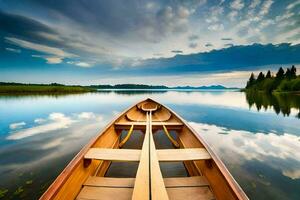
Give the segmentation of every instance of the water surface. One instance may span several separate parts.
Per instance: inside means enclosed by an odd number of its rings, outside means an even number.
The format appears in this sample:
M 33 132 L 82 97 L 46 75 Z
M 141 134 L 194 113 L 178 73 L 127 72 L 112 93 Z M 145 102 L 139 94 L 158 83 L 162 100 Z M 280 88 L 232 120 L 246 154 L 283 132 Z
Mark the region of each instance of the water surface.
M 251 199 L 300 199 L 300 125 L 299 114 L 300 96 L 294 95 L 282 96 L 256 95 L 230 91 L 112 91 L 62 96 L 10 96 L 0 97 L 0 198 L 7 199 L 36 199 L 40 196 L 80 149 L 120 112 L 140 100 L 150 97 L 168 106 L 184 118 L 201 134 L 217 153 L 237 181 Z M 179 173 L 174 169 L 172 174 Z

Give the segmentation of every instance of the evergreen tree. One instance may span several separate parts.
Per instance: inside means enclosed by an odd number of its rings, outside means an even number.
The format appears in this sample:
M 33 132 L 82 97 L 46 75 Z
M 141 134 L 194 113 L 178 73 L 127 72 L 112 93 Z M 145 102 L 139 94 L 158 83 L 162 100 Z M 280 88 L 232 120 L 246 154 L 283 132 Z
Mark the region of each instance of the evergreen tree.
M 291 72 L 291 78 L 293 79 L 297 77 L 296 73 L 296 69 L 294 65 L 292 65 Z
M 280 67 L 276 75 L 276 78 L 279 79 L 283 79 L 284 77 L 284 71 L 282 67 Z
M 271 78 L 271 73 L 269 69 L 266 75 L 266 78 Z
M 263 81 L 265 78 L 264 74 L 261 72 L 260 72 L 257 79 L 258 82 Z
M 287 68 L 286 72 L 284 76 L 286 79 L 290 80 L 292 77 L 291 73 L 292 75 L 290 68 Z
M 248 88 L 254 84 L 256 80 L 254 75 L 255 74 L 251 73 L 249 80 L 247 83 L 246 89 L 247 88 Z

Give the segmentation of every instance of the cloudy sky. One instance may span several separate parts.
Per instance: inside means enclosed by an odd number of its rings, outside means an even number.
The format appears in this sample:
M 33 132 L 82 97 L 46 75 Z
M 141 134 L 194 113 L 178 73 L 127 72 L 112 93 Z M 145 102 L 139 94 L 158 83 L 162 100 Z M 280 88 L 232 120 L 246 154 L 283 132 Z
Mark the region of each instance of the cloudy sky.
M 6 81 L 44 83 L 57 82 L 69 84 L 96 84 L 137 83 L 175 85 L 199 85 L 222 84 L 229 86 L 243 86 L 251 71 L 265 70 L 269 68 L 275 70 L 279 66 L 288 66 L 300 63 L 300 0 L 155 0 L 151 1 L 141 0 L 102 0 L 96 1 L 72 0 L 28 0 L 24 1 L 14 0 L 0 0 L 0 81 Z

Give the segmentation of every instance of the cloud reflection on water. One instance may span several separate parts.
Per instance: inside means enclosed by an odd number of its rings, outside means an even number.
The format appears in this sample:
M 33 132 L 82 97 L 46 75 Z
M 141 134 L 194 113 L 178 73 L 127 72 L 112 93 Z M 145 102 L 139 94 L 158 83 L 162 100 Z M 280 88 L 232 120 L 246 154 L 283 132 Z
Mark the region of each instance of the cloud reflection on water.
M 84 112 L 77 114 L 73 114 L 73 116 L 66 116 L 65 114 L 61 113 L 51 113 L 46 119 L 38 118 L 33 121 L 38 125 L 32 127 L 19 130 L 14 132 L 10 132 L 10 135 L 6 137 L 6 139 L 11 140 L 17 140 L 44 133 L 57 130 L 69 128 L 73 123 L 79 122 L 79 120 L 86 120 L 93 119 L 97 118 L 97 117 L 94 113 L 90 112 Z M 10 124 L 11 129 L 15 129 L 19 127 L 23 126 L 26 124 L 21 122 L 22 123 L 16 123 Z M 101 120 L 102 116 L 98 116 Z
M 281 171 L 283 175 L 293 179 L 300 179 L 300 137 L 292 134 L 286 133 L 279 135 L 272 133 L 267 134 L 263 133 L 257 133 L 241 130 L 229 130 L 225 128 L 214 125 L 202 124 L 203 123 L 188 122 L 198 133 L 202 135 L 224 161 L 232 163 L 237 161 L 236 165 L 240 166 L 244 163 L 253 160 L 259 161 L 266 164 L 273 168 Z

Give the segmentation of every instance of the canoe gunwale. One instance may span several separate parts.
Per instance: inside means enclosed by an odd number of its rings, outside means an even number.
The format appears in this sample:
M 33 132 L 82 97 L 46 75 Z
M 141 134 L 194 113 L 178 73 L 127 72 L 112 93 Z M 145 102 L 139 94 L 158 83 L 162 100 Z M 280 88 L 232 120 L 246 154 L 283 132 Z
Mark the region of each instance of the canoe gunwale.
M 100 133 L 94 136 L 76 155 L 63 170 L 43 194 L 40 198 L 40 200 L 47 200 L 54 199 L 55 195 L 59 192 L 59 190 L 68 179 L 71 175 L 72 173 L 84 158 L 84 156 L 88 151 L 98 140 L 101 135 L 107 131 L 110 127 L 114 125 L 116 121 L 137 105 L 149 99 L 143 100 L 135 104 L 130 106 L 117 116 L 113 118 L 113 119 L 105 128 L 100 131 Z
M 178 114 L 168 107 L 164 105 L 161 105 L 167 109 L 185 125 L 193 134 L 203 145 L 209 153 L 211 156 L 211 157 L 219 169 L 221 173 L 230 187 L 239 199 L 244 200 L 249 200 L 249 199 L 245 193 L 236 181 L 228 170 L 225 165 L 221 160 L 214 152 L 210 147 L 208 143 L 195 131 L 187 121 L 178 115 Z

